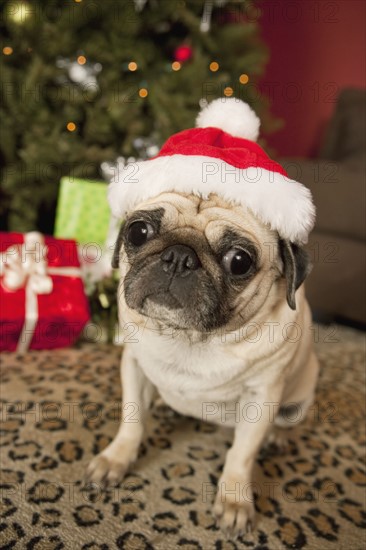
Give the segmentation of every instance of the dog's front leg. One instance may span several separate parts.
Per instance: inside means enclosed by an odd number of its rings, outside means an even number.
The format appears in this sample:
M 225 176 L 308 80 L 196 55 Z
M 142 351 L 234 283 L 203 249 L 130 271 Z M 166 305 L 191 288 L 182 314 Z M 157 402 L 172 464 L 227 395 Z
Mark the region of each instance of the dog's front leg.
M 282 393 L 282 387 L 272 387 L 263 388 L 250 399 L 240 400 L 238 415 L 237 413 L 233 445 L 227 454 L 223 471 L 218 483 L 218 488 L 213 510 L 222 529 L 230 535 L 236 535 L 251 531 L 254 521 L 255 512 L 251 477 L 256 456 L 266 435 L 273 423 L 279 407 L 279 403 Z
M 121 363 L 121 375 L 123 400 L 122 419 L 118 432 L 114 439 L 103 451 L 92 460 L 87 469 L 86 476 L 86 481 L 95 483 L 105 486 L 113 486 L 118 484 L 123 478 L 130 464 L 136 460 L 143 433 L 144 417 L 151 403 L 154 391 L 154 387 L 146 377 L 133 356 L 131 348 L 127 346 L 123 352 Z

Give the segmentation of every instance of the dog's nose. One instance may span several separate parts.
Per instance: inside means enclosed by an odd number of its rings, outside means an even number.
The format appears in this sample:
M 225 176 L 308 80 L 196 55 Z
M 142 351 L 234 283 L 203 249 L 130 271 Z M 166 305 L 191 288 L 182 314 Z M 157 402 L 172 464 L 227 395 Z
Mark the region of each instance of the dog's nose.
M 191 248 L 185 245 L 174 245 L 165 249 L 161 254 L 161 259 L 163 263 L 163 268 L 165 272 L 171 271 L 176 274 L 183 275 L 188 275 L 192 271 L 197 270 L 201 265 L 200 261 L 195 251 Z

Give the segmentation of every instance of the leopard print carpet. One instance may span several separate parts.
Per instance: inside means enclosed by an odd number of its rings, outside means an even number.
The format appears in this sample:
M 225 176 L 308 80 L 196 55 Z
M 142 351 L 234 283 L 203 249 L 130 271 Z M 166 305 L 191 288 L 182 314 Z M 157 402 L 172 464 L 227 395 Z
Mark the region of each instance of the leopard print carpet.
M 31 352 L 22 357 L 10 353 L 2 355 L 1 416 L 1 468 L 0 545 L 2 549 L 53 550 L 65 549 L 104 550 L 117 548 L 140 550 L 182 548 L 186 550 L 201 549 L 338 549 L 357 550 L 365 547 L 366 514 L 363 505 L 365 481 L 364 377 L 364 334 L 350 329 L 336 326 L 315 328 L 314 335 L 321 371 L 316 401 L 304 422 L 286 431 L 288 442 L 286 453 L 271 446 L 258 455 L 253 481 L 256 492 L 257 528 L 253 534 L 230 540 L 216 527 L 211 512 L 215 488 L 231 438 L 231 431 L 176 414 L 166 406 L 157 403 L 152 409 L 138 461 L 119 487 L 105 491 L 83 489 L 82 481 L 87 462 L 110 442 L 118 428 L 120 412 L 119 359 L 122 349 L 109 346 L 83 343 L 73 348 L 56 351 Z

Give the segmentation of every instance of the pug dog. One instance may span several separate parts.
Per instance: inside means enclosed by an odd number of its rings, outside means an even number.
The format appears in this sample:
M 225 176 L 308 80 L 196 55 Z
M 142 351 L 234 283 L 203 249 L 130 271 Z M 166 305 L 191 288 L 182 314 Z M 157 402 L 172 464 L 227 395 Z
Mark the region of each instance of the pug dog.
M 133 323 L 138 329 L 138 342 L 124 345 L 121 364 L 123 418 L 116 437 L 88 466 L 87 480 L 104 485 L 117 485 L 137 456 L 150 406 L 157 394 L 178 413 L 234 428 L 233 444 L 227 454 L 212 510 L 223 530 L 234 536 L 252 530 L 255 512 L 252 488 L 252 470 L 258 452 L 275 425 L 290 426 L 303 419 L 313 400 L 318 372 L 318 363 L 312 347 L 311 314 L 305 296 L 303 283 L 310 270 L 309 259 L 302 245 L 314 220 L 314 211 L 310 195 L 299 183 L 288 180 L 282 168 L 271 161 L 254 141 L 259 120 L 245 103 L 218 100 L 208 106 L 198 120 L 198 128 L 184 131 L 170 138 L 157 158 L 126 169 L 126 173 L 110 186 L 111 209 L 125 217 L 116 243 L 113 265 L 120 268 L 119 315 L 122 323 Z M 128 422 L 129 403 L 135 403 L 135 422 Z M 253 183 L 252 168 L 259 168 L 259 178 Z M 223 182 L 222 166 L 232 177 Z

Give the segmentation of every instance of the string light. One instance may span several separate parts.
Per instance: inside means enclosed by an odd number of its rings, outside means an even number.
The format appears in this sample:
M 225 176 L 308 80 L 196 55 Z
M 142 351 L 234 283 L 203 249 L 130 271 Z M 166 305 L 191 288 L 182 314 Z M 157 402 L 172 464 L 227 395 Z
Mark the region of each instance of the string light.
M 249 76 L 246 74 L 241 74 L 239 78 L 239 82 L 242 84 L 247 84 L 249 81 Z
M 128 69 L 133 72 L 137 70 L 138 66 L 136 62 L 132 61 L 128 64 Z
M 3 51 L 4 56 L 5 55 L 11 55 L 13 52 L 13 48 L 9 46 L 5 46 L 2 51 Z
M 226 97 L 230 97 L 232 96 L 234 92 L 232 88 L 228 86 L 224 90 L 224 94 Z
M 139 96 L 142 98 L 146 98 L 148 95 L 148 90 L 145 88 L 141 88 L 139 91 Z
M 77 60 L 78 64 L 83 65 L 87 62 L 85 61 L 87 61 L 85 56 L 83 55 L 79 55 L 81 56 L 78 56 Z
M 21 0 L 16 1 L 18 2 L 8 2 L 6 9 L 6 15 L 13 23 L 21 25 L 28 19 L 30 18 L 33 13 L 33 9 L 27 1 Z
M 173 71 L 179 71 L 181 68 L 181 63 L 179 61 L 175 61 L 172 63 L 172 67 Z
M 218 71 L 219 67 L 219 64 L 216 62 L 214 61 L 210 63 L 209 67 L 212 72 L 214 72 Z
M 71 132 L 75 131 L 76 129 L 76 124 L 73 122 L 68 122 L 67 126 L 66 126 L 68 131 Z

